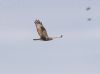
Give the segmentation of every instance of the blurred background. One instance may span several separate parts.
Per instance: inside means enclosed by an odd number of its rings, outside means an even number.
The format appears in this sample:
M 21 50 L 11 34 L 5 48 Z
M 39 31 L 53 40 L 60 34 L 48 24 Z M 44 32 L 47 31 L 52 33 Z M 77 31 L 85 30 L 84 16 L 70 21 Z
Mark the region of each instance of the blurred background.
M 0 74 L 100 74 L 100 19 L 99 21 L 100 15 L 100 0 L 0 0 Z M 40 19 L 47 30 L 50 37 L 55 36 L 63 35 L 65 36 L 61 39 L 57 39 L 50 41 L 33 41 L 33 38 L 37 38 L 39 37 L 36 31 L 36 26 L 35 28 L 34 21 L 36 19 Z

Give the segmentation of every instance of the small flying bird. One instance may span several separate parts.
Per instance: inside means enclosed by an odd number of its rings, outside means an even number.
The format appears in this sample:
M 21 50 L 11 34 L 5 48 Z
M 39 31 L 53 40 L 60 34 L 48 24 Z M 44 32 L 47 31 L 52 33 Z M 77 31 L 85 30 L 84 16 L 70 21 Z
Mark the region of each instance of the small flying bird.
M 91 21 L 92 19 L 93 18 L 88 18 L 88 21 Z
M 36 26 L 37 31 L 40 37 L 39 39 L 34 39 L 32 40 L 37 40 L 48 41 L 58 38 L 62 38 L 64 36 L 62 35 L 58 37 L 49 37 L 46 30 L 43 25 L 41 21 L 39 20 L 35 20 L 35 22 L 34 22 Z
M 87 7 L 86 9 L 88 12 L 91 8 L 92 7 Z

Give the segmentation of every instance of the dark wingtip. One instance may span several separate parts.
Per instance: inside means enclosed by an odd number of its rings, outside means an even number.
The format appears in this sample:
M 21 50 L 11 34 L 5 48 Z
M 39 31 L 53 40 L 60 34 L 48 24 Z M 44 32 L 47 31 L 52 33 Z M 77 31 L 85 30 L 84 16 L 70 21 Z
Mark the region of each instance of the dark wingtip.
M 40 39 L 32 39 L 35 40 L 42 40 Z
M 42 22 L 38 19 L 36 19 L 34 23 L 37 24 L 42 24 Z
M 63 36 L 64 35 L 59 36 L 62 38 Z

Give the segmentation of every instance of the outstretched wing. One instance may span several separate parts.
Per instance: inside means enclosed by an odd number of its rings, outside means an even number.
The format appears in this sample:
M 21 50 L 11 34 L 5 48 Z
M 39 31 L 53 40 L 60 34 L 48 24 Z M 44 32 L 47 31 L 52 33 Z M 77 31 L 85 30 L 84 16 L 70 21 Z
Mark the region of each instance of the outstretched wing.
M 37 30 L 38 33 L 41 39 L 46 40 L 44 39 L 48 38 L 48 35 L 46 30 L 42 24 L 43 23 L 38 20 L 34 20 L 36 21 L 34 22 L 36 26 Z

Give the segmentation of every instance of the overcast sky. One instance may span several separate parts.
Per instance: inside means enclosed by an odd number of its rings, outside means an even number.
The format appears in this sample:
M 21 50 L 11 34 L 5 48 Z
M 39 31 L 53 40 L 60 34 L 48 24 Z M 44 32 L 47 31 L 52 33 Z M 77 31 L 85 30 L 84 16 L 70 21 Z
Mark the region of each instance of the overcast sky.
M 100 74 L 100 0 L 0 0 L 0 74 Z M 37 38 L 39 37 L 36 31 L 35 25 L 34 24 L 34 20 L 36 19 L 40 19 L 47 30 L 50 37 L 51 36 L 58 36 L 63 35 L 65 36 L 61 39 L 57 39 L 50 41 L 33 41 L 33 38 Z M 86 10 L 87 7 L 90 7 L 90 10 Z M 91 18 L 90 22 L 87 18 Z

